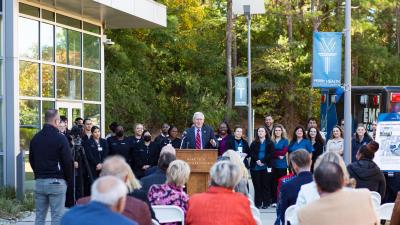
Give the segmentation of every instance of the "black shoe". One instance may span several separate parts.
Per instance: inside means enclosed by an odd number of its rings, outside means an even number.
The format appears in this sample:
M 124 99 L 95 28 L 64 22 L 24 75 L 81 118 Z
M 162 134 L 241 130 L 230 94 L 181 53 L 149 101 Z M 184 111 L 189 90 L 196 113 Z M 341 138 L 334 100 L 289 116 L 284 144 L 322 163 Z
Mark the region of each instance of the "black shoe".
M 260 208 L 265 209 L 266 209 L 270 206 L 267 205 L 264 205 Z

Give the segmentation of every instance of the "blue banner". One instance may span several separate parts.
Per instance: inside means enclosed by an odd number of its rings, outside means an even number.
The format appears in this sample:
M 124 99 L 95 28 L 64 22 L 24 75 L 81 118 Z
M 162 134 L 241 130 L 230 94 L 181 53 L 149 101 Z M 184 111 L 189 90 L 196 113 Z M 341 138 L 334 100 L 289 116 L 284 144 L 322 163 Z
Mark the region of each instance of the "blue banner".
M 313 78 L 312 86 L 315 88 L 328 88 L 341 86 L 341 75 L 342 67 L 341 69 L 342 55 L 342 32 L 314 32 L 313 37 Z
M 235 77 L 235 106 L 247 106 L 247 89 L 248 91 L 247 84 L 247 77 Z

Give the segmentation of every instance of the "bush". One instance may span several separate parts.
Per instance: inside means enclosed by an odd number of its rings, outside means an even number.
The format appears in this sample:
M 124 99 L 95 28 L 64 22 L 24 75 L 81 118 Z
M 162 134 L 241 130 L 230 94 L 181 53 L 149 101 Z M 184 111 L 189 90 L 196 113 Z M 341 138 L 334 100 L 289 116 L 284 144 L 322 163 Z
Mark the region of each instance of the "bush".
M 8 187 L 0 187 L 0 218 L 9 219 L 15 219 L 19 218 L 23 216 L 25 212 L 34 210 L 34 196 L 32 191 L 25 192 L 25 196 L 23 201 L 16 199 L 16 192 L 14 188 Z

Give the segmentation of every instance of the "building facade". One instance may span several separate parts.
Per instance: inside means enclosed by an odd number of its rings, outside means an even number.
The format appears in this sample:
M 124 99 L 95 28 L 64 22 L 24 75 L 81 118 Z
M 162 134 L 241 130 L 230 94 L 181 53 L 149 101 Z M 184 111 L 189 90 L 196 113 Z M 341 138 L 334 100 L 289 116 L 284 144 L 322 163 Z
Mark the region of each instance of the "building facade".
M 0 129 L 0 186 L 5 185 L 17 187 L 23 182 L 23 168 L 20 164 L 24 152 L 28 151 L 30 139 L 43 125 L 44 113 L 47 109 L 56 108 L 68 118 L 69 128 L 76 117 L 91 118 L 94 124 L 104 128 L 105 109 L 104 88 L 104 47 L 111 42 L 103 35 L 105 29 L 166 27 L 166 6 L 150 0 L 0 0 L 0 116 L 1 120 Z

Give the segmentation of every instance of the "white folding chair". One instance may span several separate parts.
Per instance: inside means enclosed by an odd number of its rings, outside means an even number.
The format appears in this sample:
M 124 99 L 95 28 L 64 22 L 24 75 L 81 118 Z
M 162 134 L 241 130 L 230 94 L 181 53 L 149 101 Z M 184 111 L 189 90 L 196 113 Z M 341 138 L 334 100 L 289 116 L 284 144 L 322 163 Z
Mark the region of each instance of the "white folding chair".
M 176 206 L 168 205 L 153 205 L 152 207 L 155 213 L 156 218 L 158 219 L 159 223 L 165 223 L 178 222 L 182 222 L 183 225 L 185 216 L 183 211 L 180 207 Z
M 378 211 L 380 206 L 380 204 L 381 202 L 379 198 L 374 195 L 371 195 L 372 202 L 375 210 Z
M 154 219 L 153 218 L 151 222 L 153 222 L 150 224 L 155 225 L 161 225 Z
M 380 220 L 390 220 L 391 218 L 392 213 L 394 208 L 394 203 L 388 203 L 384 204 L 380 206 L 378 211 Z
M 381 202 L 381 198 L 382 199 L 380 194 L 379 193 L 374 191 L 370 191 L 371 195 L 371 196 L 376 197 L 379 201 L 379 206 Z
M 261 219 L 261 215 L 259 209 L 254 206 L 251 206 L 251 210 L 253 217 L 255 220 L 257 224 L 258 225 L 262 225 Z
M 297 206 L 293 205 L 289 207 L 288 207 L 285 212 L 285 219 L 284 224 L 287 225 L 288 225 L 288 221 L 289 222 L 293 225 L 296 220 L 294 217 L 297 217 L 296 212 L 296 207 Z

